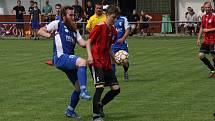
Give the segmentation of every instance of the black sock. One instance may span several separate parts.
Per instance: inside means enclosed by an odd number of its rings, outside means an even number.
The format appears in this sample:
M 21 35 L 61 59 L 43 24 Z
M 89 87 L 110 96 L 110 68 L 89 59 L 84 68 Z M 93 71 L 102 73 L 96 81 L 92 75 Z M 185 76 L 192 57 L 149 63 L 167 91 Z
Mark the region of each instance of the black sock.
M 102 93 L 104 89 L 105 88 L 96 88 L 93 99 L 93 113 L 95 114 L 99 114 L 99 105 L 98 105 L 100 101 Z
M 124 71 L 125 72 L 127 72 L 129 67 L 129 62 L 127 65 L 123 65 Z
M 110 101 L 114 99 L 114 97 L 118 95 L 120 92 L 120 88 L 116 90 L 111 90 L 105 94 L 104 98 L 102 100 L 102 104 L 105 105 L 110 102 Z
M 207 66 L 212 72 L 214 69 L 214 68 L 210 62 L 206 57 L 202 58 L 201 60 L 206 66 L 207 64 Z

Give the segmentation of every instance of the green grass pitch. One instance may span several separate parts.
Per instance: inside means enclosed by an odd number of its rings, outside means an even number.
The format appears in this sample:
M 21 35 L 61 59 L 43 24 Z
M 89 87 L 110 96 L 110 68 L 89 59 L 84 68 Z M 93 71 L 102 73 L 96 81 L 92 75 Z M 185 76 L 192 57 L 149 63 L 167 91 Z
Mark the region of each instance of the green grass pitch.
M 105 121 L 214 121 L 213 113 L 215 112 L 215 79 L 208 79 L 209 70 L 200 61 L 197 57 L 198 48 L 195 44 L 195 37 L 155 37 L 143 38 L 133 37 L 129 39 L 130 66 L 129 73 L 130 78 L 129 82 L 124 82 L 123 77 L 123 72 L 122 67 L 117 66 L 117 75 L 121 88 L 121 93 L 109 104 L 104 109 L 106 116 Z M 29 40 L 0 40 L 0 121 L 70 121 L 74 120 L 63 116 L 68 103 L 70 94 L 73 89 L 72 85 L 67 79 L 64 73 L 51 66 L 44 64 L 46 60 L 51 58 L 53 42 L 49 40 L 41 40 L 37 41 Z M 90 121 L 92 112 L 92 101 L 88 102 L 81 100 L 77 107 L 77 111 L 82 117 L 80 121 Z M 89 80 L 88 87 L 92 96 L 94 92 L 94 88 L 88 68 L 88 78 Z M 78 47 L 77 54 L 86 58 L 86 50 Z M 109 89 L 107 87 L 105 91 Z

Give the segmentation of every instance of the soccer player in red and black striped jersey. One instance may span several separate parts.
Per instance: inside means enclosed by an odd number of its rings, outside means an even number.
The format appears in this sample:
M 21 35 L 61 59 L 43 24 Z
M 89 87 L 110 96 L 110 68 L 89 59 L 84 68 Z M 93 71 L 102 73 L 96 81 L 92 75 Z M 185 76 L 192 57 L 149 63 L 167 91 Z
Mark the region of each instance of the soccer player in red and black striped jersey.
M 202 43 L 199 51 L 199 55 L 198 55 L 200 59 L 210 70 L 209 78 L 210 77 L 215 77 L 215 67 L 214 69 L 215 63 L 215 15 L 212 11 L 212 6 L 210 2 L 206 2 L 205 1 L 204 6 L 206 13 L 204 16 L 203 14 L 201 26 L 200 28 L 198 37 L 196 43 L 199 47 L 200 43 L 200 39 L 202 32 L 204 35 L 204 39 L 203 43 Z M 209 53 L 211 54 L 214 65 L 213 66 L 207 58 L 206 58 L 205 54 L 209 54 Z
M 111 62 L 114 61 L 114 57 L 112 52 L 111 45 L 115 42 L 117 34 L 116 30 L 113 26 L 117 16 L 118 16 L 119 12 L 117 7 L 112 5 L 107 8 L 107 9 L 106 13 L 107 17 L 106 21 L 98 24 L 94 27 L 89 36 L 89 38 L 87 42 L 88 62 L 90 65 L 92 75 L 94 79 L 94 83 L 96 88 L 93 99 L 93 119 L 94 121 L 99 120 L 103 121 L 104 114 L 103 111 L 103 106 L 104 106 L 110 102 L 116 96 L 120 93 L 120 88 L 116 77 L 112 70 L 112 67 Z M 111 90 L 105 94 L 105 95 L 101 100 L 101 96 L 103 92 L 105 86 L 110 86 Z

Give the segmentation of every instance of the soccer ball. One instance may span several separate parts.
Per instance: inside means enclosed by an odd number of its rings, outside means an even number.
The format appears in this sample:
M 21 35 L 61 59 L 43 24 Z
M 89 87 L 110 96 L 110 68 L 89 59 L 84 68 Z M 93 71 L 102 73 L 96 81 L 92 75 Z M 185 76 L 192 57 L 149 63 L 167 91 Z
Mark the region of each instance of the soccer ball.
M 115 53 L 115 60 L 117 64 L 123 64 L 128 62 L 128 59 L 129 55 L 126 51 L 122 50 L 119 50 L 119 51 Z

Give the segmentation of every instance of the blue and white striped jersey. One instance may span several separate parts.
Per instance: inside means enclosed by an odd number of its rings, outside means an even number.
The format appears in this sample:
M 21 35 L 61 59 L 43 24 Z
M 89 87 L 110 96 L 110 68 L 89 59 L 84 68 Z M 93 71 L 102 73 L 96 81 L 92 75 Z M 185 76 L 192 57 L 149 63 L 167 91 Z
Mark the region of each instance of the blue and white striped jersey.
M 74 50 L 76 43 L 77 42 L 82 39 L 82 38 L 79 32 L 77 31 L 73 31 L 73 32 L 67 29 L 67 28 L 62 21 L 56 20 L 54 22 L 53 20 L 50 24 L 49 23 L 46 27 L 49 32 L 57 31 L 55 32 L 56 34 L 54 38 L 54 44 L 53 51 L 54 57 L 56 54 L 58 58 L 63 54 L 74 55 Z
M 117 33 L 117 39 L 118 40 L 124 36 L 125 32 L 130 26 L 129 26 L 127 18 L 124 16 L 119 16 L 115 22 L 114 25 L 115 29 L 116 27 Z M 120 46 L 127 46 L 127 42 L 125 41 L 124 43 L 120 45 Z M 119 46 L 116 41 L 114 45 L 115 47 L 115 45 L 118 46 Z

